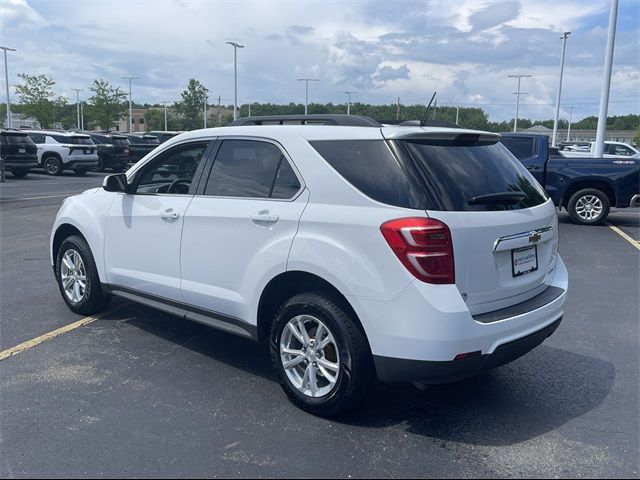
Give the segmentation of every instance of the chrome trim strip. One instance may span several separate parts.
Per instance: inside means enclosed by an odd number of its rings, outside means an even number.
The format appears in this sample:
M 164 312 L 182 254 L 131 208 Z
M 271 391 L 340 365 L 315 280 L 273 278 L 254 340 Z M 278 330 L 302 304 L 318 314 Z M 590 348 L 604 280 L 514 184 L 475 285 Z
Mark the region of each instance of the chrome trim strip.
M 553 230 L 553 226 L 550 226 L 538 229 L 505 236 L 499 237 L 494 243 L 493 251 L 495 252 L 500 244 L 505 241 L 517 239 L 525 237 L 529 237 L 532 234 L 542 234 Z

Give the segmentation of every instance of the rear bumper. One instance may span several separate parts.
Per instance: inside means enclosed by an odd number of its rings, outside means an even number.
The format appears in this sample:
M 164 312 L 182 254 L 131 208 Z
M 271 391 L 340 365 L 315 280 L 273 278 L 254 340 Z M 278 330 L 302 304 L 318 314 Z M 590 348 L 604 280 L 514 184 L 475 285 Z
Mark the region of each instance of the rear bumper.
M 4 164 L 6 169 L 18 168 L 21 169 L 34 168 L 38 166 L 37 156 L 33 156 L 15 157 L 10 156 L 4 159 Z
M 472 316 L 456 285 L 431 285 L 415 281 L 393 299 L 379 299 L 347 296 L 362 323 L 374 357 L 379 379 L 386 382 L 419 381 L 429 383 L 439 383 L 467 377 L 482 370 L 496 366 L 519 357 L 540 343 L 557 328 L 563 315 L 568 288 L 567 270 L 559 255 L 555 266 L 549 270 L 545 279 L 547 290 L 536 296 L 521 303 L 486 314 Z M 455 361 L 457 355 L 475 352 L 475 356 Z
M 86 155 L 80 158 L 76 158 L 70 157 L 64 164 L 64 169 L 73 169 L 84 168 L 89 169 L 98 166 L 98 154 L 94 155 Z
M 432 384 L 455 382 L 475 375 L 479 373 L 508 363 L 524 355 L 539 345 L 547 338 L 554 333 L 561 323 L 562 317 L 538 331 L 516 340 L 501 345 L 492 353 L 458 360 L 437 362 L 412 360 L 374 356 L 374 361 L 378 378 L 381 382 L 421 382 Z

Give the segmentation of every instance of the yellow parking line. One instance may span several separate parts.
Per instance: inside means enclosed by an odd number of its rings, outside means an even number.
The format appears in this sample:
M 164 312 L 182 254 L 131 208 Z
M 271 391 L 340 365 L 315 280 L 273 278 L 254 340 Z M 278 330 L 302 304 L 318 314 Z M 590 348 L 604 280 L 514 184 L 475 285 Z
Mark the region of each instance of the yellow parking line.
M 74 330 L 81 327 L 89 324 L 115 311 L 115 309 L 96 316 L 89 316 L 40 336 L 0 352 L 0 361 L 4 360 L 10 357 L 50 340 L 56 337 Z
M 619 235 L 626 240 L 637 249 L 640 250 L 640 242 L 637 241 L 620 229 L 614 225 L 611 224 L 607 222 L 608 227 Z

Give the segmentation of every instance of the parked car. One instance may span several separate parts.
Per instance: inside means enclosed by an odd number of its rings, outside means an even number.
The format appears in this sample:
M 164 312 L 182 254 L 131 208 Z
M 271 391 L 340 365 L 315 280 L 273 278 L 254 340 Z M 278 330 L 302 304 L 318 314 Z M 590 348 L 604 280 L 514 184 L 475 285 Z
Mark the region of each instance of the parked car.
M 31 168 L 38 166 L 37 147 L 25 132 L 12 129 L 0 129 L 0 155 L 4 162 L 5 170 L 11 172 L 14 177 L 25 177 L 29 173 Z
M 564 207 L 574 222 L 580 224 L 594 224 L 605 220 L 609 213 L 610 207 L 624 208 L 637 205 L 640 198 L 640 158 L 630 157 L 625 159 L 609 158 L 568 158 L 549 146 L 548 136 L 524 133 L 503 133 L 501 141 L 514 156 L 519 159 L 545 189 L 558 207 Z
M 89 316 L 106 308 L 111 295 L 117 295 L 269 345 L 275 373 L 288 397 L 299 407 L 318 415 L 332 415 L 353 407 L 366 395 L 375 377 L 384 382 L 440 383 L 459 380 L 519 358 L 546 339 L 561 323 L 568 282 L 566 269 L 558 253 L 558 226 L 555 206 L 531 174 L 500 143 L 498 134 L 450 128 L 386 127 L 364 118 L 354 118 L 330 115 L 336 126 L 318 125 L 235 126 L 187 132 L 163 144 L 126 173 L 106 176 L 103 187 L 66 199 L 56 217 L 51 234 L 50 257 L 62 297 L 72 311 Z
M 625 159 L 631 157 L 640 159 L 640 152 L 634 147 L 628 144 L 621 142 L 605 141 L 603 156 L 605 158 L 616 158 Z M 565 148 L 561 152 L 563 156 L 577 158 L 587 158 L 592 156 L 595 142 L 590 142 L 590 144 L 586 146 L 570 146 Z
M 102 172 L 109 169 L 115 172 L 125 171 L 129 162 L 129 141 L 127 137 L 123 135 L 98 133 L 90 133 L 91 138 L 98 148 L 98 165 L 95 170 Z
M 183 132 L 175 131 L 150 131 L 146 134 L 155 136 L 159 140 L 160 144 L 161 144 L 179 134 Z
M 60 175 L 65 170 L 73 170 L 77 175 L 81 175 L 98 166 L 97 146 L 92 141 L 89 135 L 77 133 L 68 133 L 53 131 L 25 130 L 37 147 L 38 155 L 38 164 L 50 175 Z
M 156 136 L 147 134 L 141 134 L 132 133 L 128 134 L 124 134 L 129 141 L 129 163 L 135 163 L 159 146 L 160 142 Z

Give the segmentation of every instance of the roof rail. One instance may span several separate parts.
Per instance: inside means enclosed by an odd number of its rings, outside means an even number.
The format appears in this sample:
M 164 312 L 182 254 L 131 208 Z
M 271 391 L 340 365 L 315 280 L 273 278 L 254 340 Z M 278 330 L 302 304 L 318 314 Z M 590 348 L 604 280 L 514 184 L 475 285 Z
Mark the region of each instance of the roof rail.
M 382 127 L 380 123 L 368 117 L 356 115 L 336 114 L 312 114 L 310 115 L 279 115 L 257 116 L 241 118 L 229 124 L 229 126 L 268 125 L 317 125 L 340 126 Z

